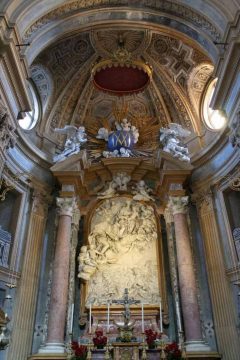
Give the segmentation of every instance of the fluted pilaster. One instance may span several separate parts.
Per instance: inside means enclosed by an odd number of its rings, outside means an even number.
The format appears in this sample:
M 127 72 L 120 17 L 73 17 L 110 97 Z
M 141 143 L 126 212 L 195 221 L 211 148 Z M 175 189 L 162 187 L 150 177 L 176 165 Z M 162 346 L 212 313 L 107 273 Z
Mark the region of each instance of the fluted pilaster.
M 27 236 L 21 276 L 13 317 L 13 332 L 8 354 L 8 360 L 25 360 L 31 351 L 32 341 L 34 330 L 34 326 L 36 306 L 40 272 L 41 258 L 42 253 L 43 239 L 45 228 L 49 198 L 46 194 L 35 190 L 33 196 L 33 200 Z
M 240 350 L 240 343 L 237 331 L 237 319 L 230 287 L 226 276 L 224 259 L 219 238 L 218 230 L 213 203 L 212 193 L 208 193 L 204 196 L 200 196 L 197 200 L 197 205 L 203 237 L 208 275 L 209 285 L 213 309 L 214 321 L 215 329 L 219 351 L 225 360 L 234 360 L 239 358 Z

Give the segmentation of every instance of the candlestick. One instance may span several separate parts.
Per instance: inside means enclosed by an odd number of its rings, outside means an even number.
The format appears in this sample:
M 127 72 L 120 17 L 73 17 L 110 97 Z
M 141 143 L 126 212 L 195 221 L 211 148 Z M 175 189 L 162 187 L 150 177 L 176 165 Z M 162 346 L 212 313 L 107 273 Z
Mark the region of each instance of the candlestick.
M 107 333 L 109 333 L 110 321 L 110 303 L 108 300 L 107 307 Z
M 89 334 L 91 334 L 92 326 L 92 307 L 90 302 L 89 309 Z
M 142 301 L 141 307 L 142 321 L 142 333 L 144 333 L 144 305 Z
M 162 318 L 162 302 L 160 297 L 160 303 L 159 307 L 160 313 L 160 321 L 159 319 L 160 323 L 159 326 L 160 324 L 160 332 L 163 333 L 163 329 Z
M 180 309 L 179 302 L 180 301 L 176 300 L 176 313 L 177 317 L 178 327 L 179 332 L 182 332 L 182 325 L 181 320 Z
M 74 304 L 72 304 L 71 307 L 71 315 L 69 329 L 69 331 L 72 335 L 73 323 L 74 309 Z

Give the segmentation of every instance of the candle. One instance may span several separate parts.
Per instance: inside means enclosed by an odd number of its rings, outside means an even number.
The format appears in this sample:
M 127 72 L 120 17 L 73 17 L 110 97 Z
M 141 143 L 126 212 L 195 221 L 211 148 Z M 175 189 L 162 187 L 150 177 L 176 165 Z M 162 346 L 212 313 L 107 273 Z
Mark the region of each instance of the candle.
M 110 322 L 110 303 L 108 300 L 107 307 L 107 334 L 109 332 Z
M 180 301 L 176 300 L 176 313 L 177 317 L 178 327 L 179 332 L 182 332 L 182 327 L 181 320 L 180 309 L 179 302 Z
M 142 333 L 144 333 L 144 305 L 142 301 L 141 308 L 142 322 Z
M 92 307 L 90 302 L 89 309 L 89 334 L 91 334 L 92 326 Z
M 72 304 L 71 307 L 71 315 L 70 322 L 69 331 L 72 335 L 73 323 L 74 309 L 74 304 Z
M 160 315 L 160 321 L 159 319 L 160 323 L 159 326 L 160 324 L 160 333 L 164 332 L 163 331 L 162 316 L 162 305 L 161 296 L 160 298 L 160 303 L 159 307 Z

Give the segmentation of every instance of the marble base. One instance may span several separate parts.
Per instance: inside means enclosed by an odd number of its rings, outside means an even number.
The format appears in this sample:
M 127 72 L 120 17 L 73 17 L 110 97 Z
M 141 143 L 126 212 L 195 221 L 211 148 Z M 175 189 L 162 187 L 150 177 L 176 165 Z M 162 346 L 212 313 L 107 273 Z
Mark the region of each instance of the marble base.
M 41 354 L 64 354 L 66 350 L 65 345 L 62 343 L 46 343 L 45 345 L 39 348 L 38 353 Z
M 28 357 L 28 360 L 65 360 L 67 359 L 67 355 L 66 353 L 64 354 L 34 354 Z
M 186 351 L 189 352 L 211 352 L 211 348 L 204 342 L 200 340 L 198 341 L 189 341 L 185 343 L 186 347 Z

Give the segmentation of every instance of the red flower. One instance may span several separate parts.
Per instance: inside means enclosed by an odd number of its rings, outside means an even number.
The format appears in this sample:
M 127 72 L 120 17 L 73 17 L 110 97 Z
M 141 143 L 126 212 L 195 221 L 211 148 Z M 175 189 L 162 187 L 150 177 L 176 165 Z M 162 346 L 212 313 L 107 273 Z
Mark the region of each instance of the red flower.
M 87 355 L 87 347 L 83 345 L 79 345 L 77 341 L 72 341 L 72 342 L 71 346 L 75 357 L 74 356 L 74 360 L 85 360 Z
M 103 335 L 103 330 L 101 329 L 97 329 L 95 332 L 95 337 L 93 337 L 93 342 L 95 346 L 105 346 L 107 343 L 107 337 Z
M 146 341 L 148 345 L 148 346 L 152 346 L 155 345 L 155 341 L 158 337 L 159 339 L 159 334 L 151 329 L 146 329 L 145 332 L 146 337 Z
M 181 350 L 179 348 L 177 343 L 173 342 L 174 343 L 169 344 L 165 347 L 165 351 L 167 354 L 167 359 L 170 360 L 180 360 L 181 358 Z

